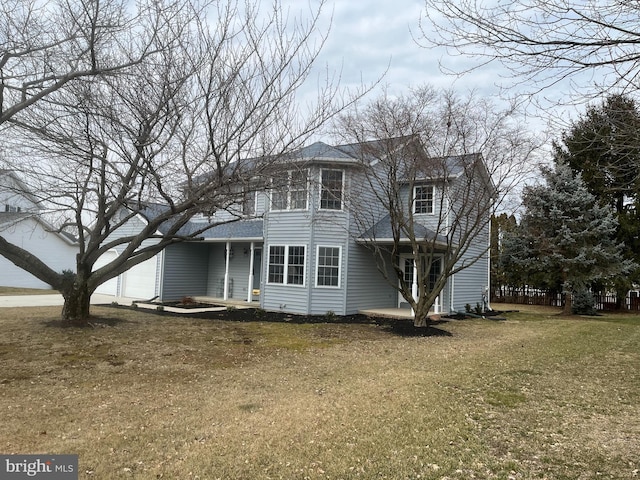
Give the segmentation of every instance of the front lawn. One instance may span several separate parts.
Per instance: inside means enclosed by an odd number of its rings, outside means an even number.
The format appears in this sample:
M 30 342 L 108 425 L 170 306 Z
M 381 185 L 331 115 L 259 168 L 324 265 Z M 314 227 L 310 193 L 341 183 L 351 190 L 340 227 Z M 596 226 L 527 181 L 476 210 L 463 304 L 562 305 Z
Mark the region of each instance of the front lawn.
M 161 315 L 134 309 L 92 307 L 97 318 L 92 329 L 59 328 L 59 307 L 0 309 L 0 409 L 1 413 L 0 450 L 4 453 L 78 453 L 81 479 L 198 479 L 347 479 L 351 478 L 426 479 L 616 479 L 640 477 L 640 317 L 628 315 L 564 318 L 551 309 L 506 314 L 507 321 L 469 320 L 442 322 L 426 336 L 410 335 L 411 329 L 392 329 L 388 325 L 207 320 Z

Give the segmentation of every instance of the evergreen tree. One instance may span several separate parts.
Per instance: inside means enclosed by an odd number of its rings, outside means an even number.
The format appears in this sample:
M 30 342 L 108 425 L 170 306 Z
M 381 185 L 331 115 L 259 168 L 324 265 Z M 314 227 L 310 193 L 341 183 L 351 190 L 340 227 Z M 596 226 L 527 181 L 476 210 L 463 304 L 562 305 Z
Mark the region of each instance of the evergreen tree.
M 553 145 L 556 159 L 567 163 L 573 170 L 581 175 L 589 192 L 595 195 L 601 205 L 607 205 L 614 211 L 618 221 L 616 232 L 617 241 L 624 244 L 623 251 L 625 257 L 640 265 L 640 112 L 635 102 L 631 99 L 622 95 L 611 95 L 600 105 L 589 107 L 583 118 L 573 124 L 572 128 L 562 136 L 562 144 Z M 633 283 L 640 283 L 640 270 L 636 269 L 627 276 L 617 278 L 616 287 L 618 299 L 622 299 Z
M 572 314 L 572 295 L 586 290 L 597 281 L 610 282 L 618 276 L 627 274 L 634 266 L 630 260 L 624 258 L 622 252 L 623 246 L 614 239 L 618 223 L 610 208 L 599 204 L 596 197 L 590 193 L 581 177 L 574 174 L 567 163 L 557 161 L 554 168 L 542 168 L 542 174 L 546 184 L 525 189 L 523 196 L 525 211 L 520 225 L 508 241 L 519 248 L 509 249 L 511 262 L 524 268 L 530 284 L 552 288 L 560 282 L 565 300 L 563 313 Z
M 499 215 L 493 215 L 491 221 L 491 244 L 490 248 L 491 256 L 491 285 L 494 290 L 499 289 L 521 286 L 522 284 L 519 274 L 519 268 L 513 268 L 508 251 L 510 246 L 509 241 L 514 235 L 509 235 L 517 226 L 516 216 L 503 213 Z

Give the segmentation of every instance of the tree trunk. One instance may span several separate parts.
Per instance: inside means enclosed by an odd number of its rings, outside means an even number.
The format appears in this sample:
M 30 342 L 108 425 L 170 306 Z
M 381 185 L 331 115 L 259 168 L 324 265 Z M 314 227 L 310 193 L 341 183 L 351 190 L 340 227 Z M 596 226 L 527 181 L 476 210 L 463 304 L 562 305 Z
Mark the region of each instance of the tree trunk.
M 414 310 L 414 327 L 428 327 L 430 323 L 429 317 L 428 317 L 430 305 L 426 305 L 422 302 L 418 301 Z
M 89 325 L 90 311 L 90 294 L 86 285 L 75 283 L 73 285 L 62 292 L 64 299 L 64 305 L 62 311 L 62 322 L 66 325 L 78 327 L 84 327 Z
M 573 315 L 572 304 L 572 292 L 565 292 L 564 295 L 564 304 L 562 313 L 565 315 Z
M 573 286 L 568 280 L 568 274 L 566 270 L 562 270 L 562 277 L 563 280 L 562 285 L 562 291 L 564 302 L 562 313 L 565 315 L 573 315 L 572 304 Z

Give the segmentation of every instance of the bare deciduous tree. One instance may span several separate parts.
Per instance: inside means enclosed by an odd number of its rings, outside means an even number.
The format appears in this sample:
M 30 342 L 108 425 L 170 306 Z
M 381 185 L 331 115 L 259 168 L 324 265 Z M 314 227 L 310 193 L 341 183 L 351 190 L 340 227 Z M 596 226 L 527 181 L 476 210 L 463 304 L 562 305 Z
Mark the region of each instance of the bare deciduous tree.
M 360 144 L 360 158 L 366 180 L 359 191 L 349 199 L 349 209 L 359 232 L 359 241 L 374 253 L 379 270 L 391 286 L 397 289 L 414 311 L 416 326 L 427 326 L 429 312 L 451 277 L 461 270 L 474 267 L 478 262 L 484 262 L 483 271 L 488 272 L 489 229 L 491 216 L 532 168 L 532 159 L 539 145 L 516 120 L 514 109 L 498 110 L 494 105 L 471 94 L 466 97 L 459 96 L 450 91 L 439 92 L 429 87 L 423 87 L 406 96 L 395 97 L 383 96 L 362 109 L 341 117 L 338 127 L 343 139 Z
M 638 22 L 640 7 L 637 3 L 615 0 L 518 0 L 511 2 L 478 2 L 474 0 L 449 1 L 437 0 L 426 0 L 424 14 L 421 24 L 423 39 L 428 45 L 446 47 L 448 55 L 460 55 L 481 60 L 470 69 L 496 61 L 502 63 L 517 84 L 523 84 L 529 93 L 536 93 L 566 80 L 565 87 L 579 87 L 579 95 L 584 96 L 593 87 L 592 94 L 599 95 L 610 89 L 634 92 L 640 87 L 640 26 Z M 580 73 L 586 73 L 586 78 L 579 78 Z
M 200 4 L 194 0 L 158 1 L 138 2 L 138 11 L 128 16 L 127 3 L 114 4 L 113 18 L 130 27 L 91 45 L 91 58 L 108 57 L 113 64 L 128 66 L 95 75 L 65 77 L 65 87 L 49 92 L 10 119 L 16 139 L 4 145 L 18 158 L 11 166 L 56 218 L 60 231 L 73 232 L 79 238 L 79 251 L 74 274 L 55 272 L 34 256 L 0 237 L 0 254 L 64 294 L 63 320 L 81 326 L 88 321 L 90 296 L 100 284 L 157 254 L 168 245 L 196 237 L 213 224 L 201 223 L 199 228 L 187 223 L 195 214 L 236 207 L 246 193 L 236 189 L 237 184 L 252 189 L 267 188 L 264 174 L 350 102 L 330 78 L 318 93 L 317 102 L 304 112 L 295 101 L 296 94 L 309 75 L 325 37 L 317 28 L 322 6 L 310 13 L 308 21 L 291 19 L 276 0 L 267 13 L 259 10 L 259 2 L 240 4 L 233 1 Z M 95 270 L 99 257 L 114 247 L 122 250 L 115 260 Z M 142 230 L 128 233 L 126 226 L 135 218 L 145 219 Z M 82 9 L 101 3 L 85 0 L 66 3 Z M 62 54 L 52 63 L 74 62 Z M 27 52 L 19 69 L 28 73 Z M 25 39 L 38 32 L 26 29 Z M 134 41 L 128 34 L 133 30 L 137 34 Z
M 141 29 L 147 32 L 159 31 L 160 9 L 140 8 L 135 15 L 127 15 L 126 3 L 121 0 L 78 0 L 71 2 L 32 0 L 5 0 L 0 6 L 0 124 L 4 123 L 75 79 L 115 73 L 156 53 L 152 35 L 140 35 Z

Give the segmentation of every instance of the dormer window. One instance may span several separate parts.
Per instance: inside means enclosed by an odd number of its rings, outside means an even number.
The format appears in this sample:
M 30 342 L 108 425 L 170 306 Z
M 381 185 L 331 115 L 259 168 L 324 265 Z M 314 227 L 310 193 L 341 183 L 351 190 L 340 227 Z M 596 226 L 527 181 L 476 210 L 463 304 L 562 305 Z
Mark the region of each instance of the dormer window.
M 331 210 L 342 210 L 343 187 L 344 183 L 343 178 L 345 173 L 341 170 L 327 169 L 321 169 L 321 186 L 320 209 Z
M 414 214 L 434 214 L 434 185 L 425 185 L 423 186 L 418 186 L 414 187 L 414 197 L 413 208 Z

